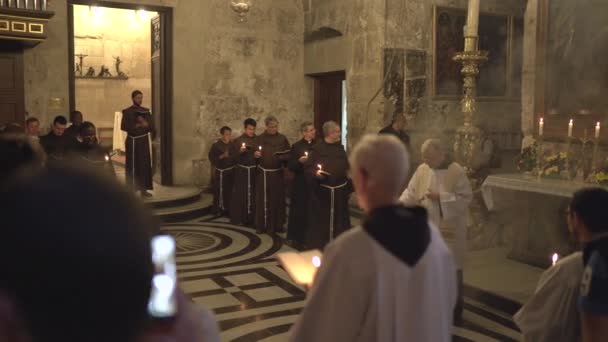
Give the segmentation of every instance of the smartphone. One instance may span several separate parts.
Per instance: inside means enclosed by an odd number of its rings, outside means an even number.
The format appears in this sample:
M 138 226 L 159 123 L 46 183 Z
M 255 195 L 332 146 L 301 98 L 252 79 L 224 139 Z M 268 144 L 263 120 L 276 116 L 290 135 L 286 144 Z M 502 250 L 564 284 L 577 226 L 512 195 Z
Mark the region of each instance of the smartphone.
M 177 303 L 176 299 L 177 281 L 175 259 L 175 251 L 176 247 L 174 238 L 168 235 L 155 236 L 151 241 L 152 256 L 155 272 L 152 280 L 152 284 L 150 296 L 148 304 L 148 312 L 154 318 L 164 319 L 174 317 L 177 313 Z

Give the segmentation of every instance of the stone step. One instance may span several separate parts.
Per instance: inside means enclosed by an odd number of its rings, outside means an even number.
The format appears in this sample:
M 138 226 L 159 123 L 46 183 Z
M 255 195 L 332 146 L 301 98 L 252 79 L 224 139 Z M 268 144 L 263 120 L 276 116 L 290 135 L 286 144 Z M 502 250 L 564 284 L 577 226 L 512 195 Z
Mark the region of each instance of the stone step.
M 162 207 L 156 207 L 153 212 L 154 216 L 164 223 L 170 223 L 189 220 L 204 216 L 211 212 L 213 201 L 212 195 L 208 194 L 201 194 L 197 200 L 178 205 L 174 205 Z
M 168 187 L 155 185 L 154 190 L 152 192 L 153 196 L 150 198 L 143 198 L 145 204 L 154 209 L 168 208 L 182 206 L 198 201 L 200 199 L 202 191 L 196 187 L 181 186 L 173 187 Z

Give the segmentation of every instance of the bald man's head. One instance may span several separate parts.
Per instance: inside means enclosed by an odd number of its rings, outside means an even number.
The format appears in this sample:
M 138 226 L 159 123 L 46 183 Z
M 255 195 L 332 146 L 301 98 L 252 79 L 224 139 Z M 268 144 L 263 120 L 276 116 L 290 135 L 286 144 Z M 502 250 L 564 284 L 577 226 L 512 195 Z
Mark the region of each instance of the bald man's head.
M 360 206 L 365 210 L 370 210 L 379 205 L 385 205 L 398 199 L 404 187 L 409 170 L 409 156 L 403 144 L 400 140 L 391 135 L 366 135 L 357 144 L 351 153 L 350 160 L 355 186 Z

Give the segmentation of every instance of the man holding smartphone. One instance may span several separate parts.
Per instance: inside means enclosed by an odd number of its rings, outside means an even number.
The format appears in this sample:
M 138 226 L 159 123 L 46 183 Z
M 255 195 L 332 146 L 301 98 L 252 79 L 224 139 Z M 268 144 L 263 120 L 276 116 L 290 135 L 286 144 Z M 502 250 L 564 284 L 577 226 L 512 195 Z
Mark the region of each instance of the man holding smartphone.
M 170 320 L 153 320 L 148 312 L 148 304 L 154 272 L 150 242 L 155 225 L 151 218 L 134 198 L 114 180 L 69 167 L 43 169 L 33 166 L 28 170 L 22 170 L 18 179 L 8 180 L 1 185 L 0 198 L 3 218 L 0 248 L 0 341 L 7 342 L 40 341 L 84 342 L 124 341 L 151 342 L 170 340 L 180 342 L 220 340 L 217 325 L 210 311 L 189 301 L 183 293 L 176 292 L 177 314 Z M 28 159 L 23 157 L 21 165 L 28 165 Z M 61 212 L 71 212 L 70 216 L 60 216 Z

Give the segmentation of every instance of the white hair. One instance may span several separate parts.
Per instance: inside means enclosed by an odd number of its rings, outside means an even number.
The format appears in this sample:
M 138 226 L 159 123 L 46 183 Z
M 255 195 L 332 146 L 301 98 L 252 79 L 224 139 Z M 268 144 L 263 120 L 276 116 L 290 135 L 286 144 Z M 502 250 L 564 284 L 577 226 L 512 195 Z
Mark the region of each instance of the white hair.
M 328 121 L 323 124 L 322 128 L 324 136 L 325 137 L 326 137 L 332 132 L 337 129 L 340 129 L 340 127 L 336 122 L 332 121 Z
M 421 155 L 423 156 L 428 155 L 426 154 L 431 151 L 428 150 L 432 149 L 439 152 L 444 152 L 443 146 L 440 140 L 438 139 L 428 139 L 422 144 L 421 149 Z
M 409 155 L 404 145 L 399 139 L 392 135 L 365 135 L 356 145 L 353 150 L 350 157 L 351 167 L 355 170 L 364 170 L 374 185 L 382 188 L 386 193 L 399 196 L 406 181 L 409 170 Z

